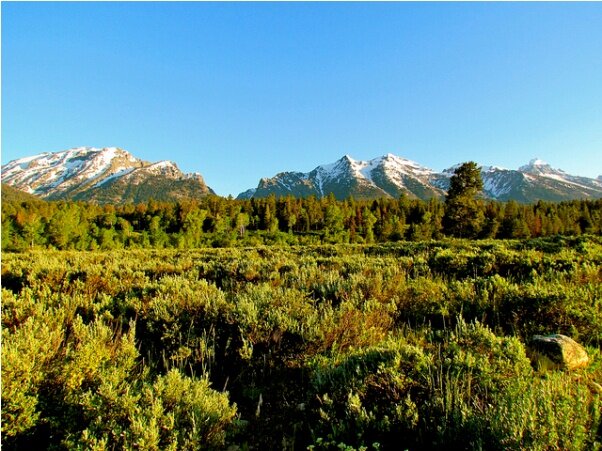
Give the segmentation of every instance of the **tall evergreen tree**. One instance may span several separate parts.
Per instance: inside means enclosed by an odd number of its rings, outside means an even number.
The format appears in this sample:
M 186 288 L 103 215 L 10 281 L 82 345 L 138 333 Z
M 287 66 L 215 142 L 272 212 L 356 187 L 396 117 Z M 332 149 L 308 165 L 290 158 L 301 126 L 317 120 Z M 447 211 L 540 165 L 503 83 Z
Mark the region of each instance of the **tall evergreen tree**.
M 445 212 L 442 223 L 446 233 L 453 236 L 473 238 L 477 237 L 482 227 L 484 218 L 483 209 L 476 198 L 477 194 L 483 189 L 483 183 L 480 174 L 480 170 L 475 162 L 466 162 L 461 165 L 455 170 L 453 175 L 450 180 L 450 187 L 447 194 L 445 204 Z

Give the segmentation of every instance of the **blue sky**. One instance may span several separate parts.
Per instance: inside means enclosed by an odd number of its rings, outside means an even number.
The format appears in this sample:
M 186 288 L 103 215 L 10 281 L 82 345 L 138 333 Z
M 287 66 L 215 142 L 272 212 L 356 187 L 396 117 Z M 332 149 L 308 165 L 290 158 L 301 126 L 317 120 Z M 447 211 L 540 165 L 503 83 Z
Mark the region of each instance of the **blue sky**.
M 595 177 L 602 174 L 602 3 L 35 3 L 2 3 L 2 164 L 19 157 L 80 146 L 119 146 L 148 161 L 172 159 L 186 172 L 200 172 L 219 195 L 235 195 L 282 170 L 307 171 L 348 154 L 357 159 L 370 159 L 390 152 L 439 170 L 463 161 L 516 168 L 536 156 L 573 174 Z

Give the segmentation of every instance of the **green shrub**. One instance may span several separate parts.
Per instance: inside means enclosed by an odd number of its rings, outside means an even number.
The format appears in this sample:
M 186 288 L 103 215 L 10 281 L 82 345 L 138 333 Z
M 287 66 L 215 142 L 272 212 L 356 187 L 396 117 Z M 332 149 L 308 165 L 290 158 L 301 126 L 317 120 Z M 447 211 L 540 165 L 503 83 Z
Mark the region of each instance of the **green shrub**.
M 391 447 L 403 447 L 412 443 L 412 432 L 420 421 L 419 412 L 420 395 L 425 389 L 425 377 L 431 364 L 430 358 L 420 348 L 400 340 L 387 340 L 379 345 L 351 351 L 331 357 L 317 357 L 311 362 L 312 373 L 311 377 L 313 418 L 312 429 L 315 441 L 321 439 L 331 443 L 346 443 L 356 447 L 369 445 L 375 442 Z
M 600 393 L 594 392 L 582 381 L 569 374 L 558 372 L 553 372 L 543 377 L 527 378 L 523 377 L 512 380 L 503 393 L 495 397 L 495 401 L 487 411 L 485 420 L 488 425 L 488 440 L 483 439 L 483 448 L 489 449 L 534 450 L 593 450 L 602 448 L 602 439 L 598 432 L 602 424 L 602 401 Z
M 64 442 L 70 448 L 83 448 L 113 449 L 117 444 L 124 449 L 167 450 L 180 450 L 213 449 L 223 445 L 228 428 L 232 426 L 236 413 L 236 406 L 230 405 L 227 394 L 217 392 L 210 388 L 207 379 L 192 379 L 183 375 L 176 369 L 172 369 L 164 376 L 160 376 L 152 383 L 146 382 L 141 387 L 130 386 L 120 390 L 118 386 L 105 381 L 98 391 L 84 398 L 84 406 L 94 414 L 87 428 Z

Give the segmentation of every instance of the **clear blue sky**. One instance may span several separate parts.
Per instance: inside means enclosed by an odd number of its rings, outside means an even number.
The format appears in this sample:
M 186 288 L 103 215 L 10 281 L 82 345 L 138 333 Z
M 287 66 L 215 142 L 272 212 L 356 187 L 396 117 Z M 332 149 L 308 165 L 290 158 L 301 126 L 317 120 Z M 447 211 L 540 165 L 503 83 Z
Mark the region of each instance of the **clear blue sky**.
M 2 8 L 2 163 L 28 155 L 80 146 L 119 146 L 146 160 L 173 159 L 185 172 L 200 172 L 219 195 L 235 195 L 282 170 L 307 171 L 347 154 L 366 160 L 391 152 L 439 170 L 467 160 L 516 168 L 536 156 L 570 173 L 594 177 L 602 174 L 602 3 L 72 3 L 2 3 Z

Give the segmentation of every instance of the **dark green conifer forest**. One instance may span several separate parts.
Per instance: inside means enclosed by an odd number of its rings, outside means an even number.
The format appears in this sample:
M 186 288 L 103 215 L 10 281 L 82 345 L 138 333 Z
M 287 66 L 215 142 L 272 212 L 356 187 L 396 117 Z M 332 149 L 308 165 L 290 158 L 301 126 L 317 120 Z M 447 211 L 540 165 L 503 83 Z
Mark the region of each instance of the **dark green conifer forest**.
M 20 202 L 5 201 L 2 205 L 2 250 L 14 251 L 36 248 L 67 250 L 99 250 L 153 248 L 239 247 L 267 245 L 363 244 L 429 240 L 455 236 L 479 239 L 535 238 L 559 235 L 574 236 L 585 234 L 600 235 L 602 228 L 602 200 L 581 200 L 553 203 L 540 201 L 535 204 L 521 204 L 511 201 L 505 203 L 475 199 L 464 201 L 462 196 L 445 202 L 434 199 L 427 202 L 408 198 L 392 199 L 336 201 L 333 197 L 300 199 L 291 197 L 239 200 L 211 196 L 203 199 L 166 203 L 152 200 L 146 203 L 115 206 L 66 201 L 48 202 L 39 200 Z

